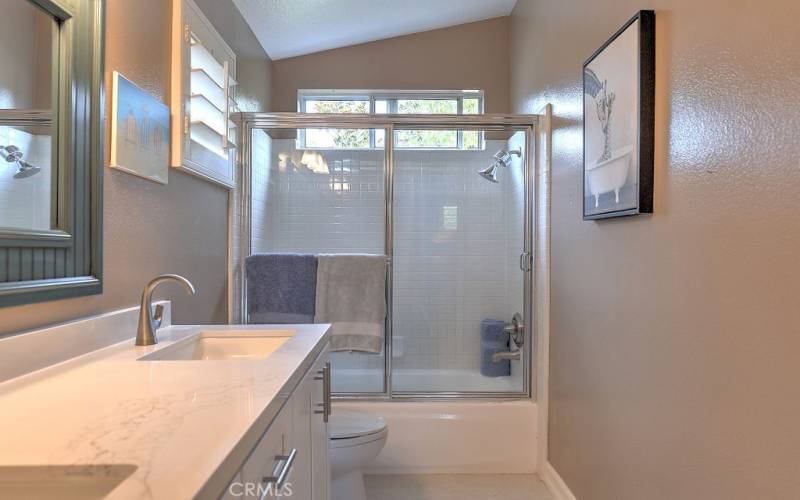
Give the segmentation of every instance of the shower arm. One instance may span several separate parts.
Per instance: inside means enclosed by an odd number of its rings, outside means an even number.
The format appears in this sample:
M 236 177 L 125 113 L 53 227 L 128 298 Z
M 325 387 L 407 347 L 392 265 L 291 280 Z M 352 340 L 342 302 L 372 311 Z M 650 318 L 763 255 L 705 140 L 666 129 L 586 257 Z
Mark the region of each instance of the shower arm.
M 22 152 L 16 146 L 10 145 L 0 145 L 0 155 L 9 163 L 18 163 L 23 156 Z M 11 157 L 11 159 L 8 158 Z

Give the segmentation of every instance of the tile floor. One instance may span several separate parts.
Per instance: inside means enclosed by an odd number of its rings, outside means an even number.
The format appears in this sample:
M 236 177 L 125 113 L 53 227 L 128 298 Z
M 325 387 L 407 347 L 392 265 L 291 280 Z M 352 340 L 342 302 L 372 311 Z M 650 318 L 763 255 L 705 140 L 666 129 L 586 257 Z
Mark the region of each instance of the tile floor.
M 547 489 L 536 475 L 518 474 L 426 474 L 424 475 L 365 475 L 365 484 L 369 500 L 534 500 L 553 500 Z

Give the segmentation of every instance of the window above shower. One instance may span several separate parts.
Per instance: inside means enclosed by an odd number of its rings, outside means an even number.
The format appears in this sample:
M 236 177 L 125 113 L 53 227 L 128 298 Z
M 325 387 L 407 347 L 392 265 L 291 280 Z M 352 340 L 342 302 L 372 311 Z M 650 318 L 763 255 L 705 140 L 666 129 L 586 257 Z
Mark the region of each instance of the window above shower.
M 298 95 L 298 111 L 302 113 L 346 114 L 360 114 L 379 115 L 383 114 L 456 115 L 482 114 L 484 97 L 481 90 L 434 90 L 430 91 L 384 90 L 299 90 Z M 396 132 L 395 147 L 399 149 L 462 150 L 484 150 L 483 132 L 464 130 L 403 130 Z M 315 149 L 376 149 L 385 147 L 384 130 L 346 129 L 305 129 L 298 132 L 298 148 Z

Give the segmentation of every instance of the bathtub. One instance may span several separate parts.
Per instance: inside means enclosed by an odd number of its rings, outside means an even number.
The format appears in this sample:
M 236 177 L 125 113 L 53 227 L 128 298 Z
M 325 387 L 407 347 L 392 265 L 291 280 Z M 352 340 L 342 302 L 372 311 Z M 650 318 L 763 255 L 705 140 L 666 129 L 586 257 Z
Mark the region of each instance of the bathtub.
M 380 402 L 335 402 L 332 410 L 345 409 L 370 413 L 383 417 L 388 423 L 389 432 L 386 445 L 378 457 L 364 472 L 374 474 L 443 473 L 534 473 L 536 469 L 537 413 L 536 404 L 529 400 L 482 402 L 459 401 L 449 402 L 408 402 L 402 401 Z

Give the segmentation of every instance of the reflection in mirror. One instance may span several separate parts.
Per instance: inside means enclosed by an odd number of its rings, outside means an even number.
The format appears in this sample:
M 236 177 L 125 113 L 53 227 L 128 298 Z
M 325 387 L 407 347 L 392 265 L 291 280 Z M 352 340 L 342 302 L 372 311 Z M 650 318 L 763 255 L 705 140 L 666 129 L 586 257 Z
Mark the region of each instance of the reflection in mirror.
M 0 126 L 0 227 L 5 228 L 41 230 L 53 229 L 51 210 L 52 187 L 51 180 L 51 138 L 48 131 L 42 127 L 14 127 Z
M 53 133 L 52 108 L 56 74 L 54 62 L 55 41 L 58 24 L 57 20 L 29 0 L 0 0 L 0 7 L 4 20 L 0 36 L 0 117 L 3 110 L 13 110 L 22 114 L 17 115 L 21 120 L 34 113 L 41 120 L 40 125 L 30 125 L 30 119 L 23 125 L 14 124 L 14 116 L 5 116 L 0 126 L 0 228 L 39 230 L 54 230 L 55 222 L 53 214 L 52 137 Z
M 51 101 L 53 74 L 53 38 L 54 28 L 57 24 L 55 18 L 28 0 L 0 0 L 0 9 L 3 19 L 3 25 L 0 31 L 0 94 L 0 109 L 47 110 L 51 109 Z

